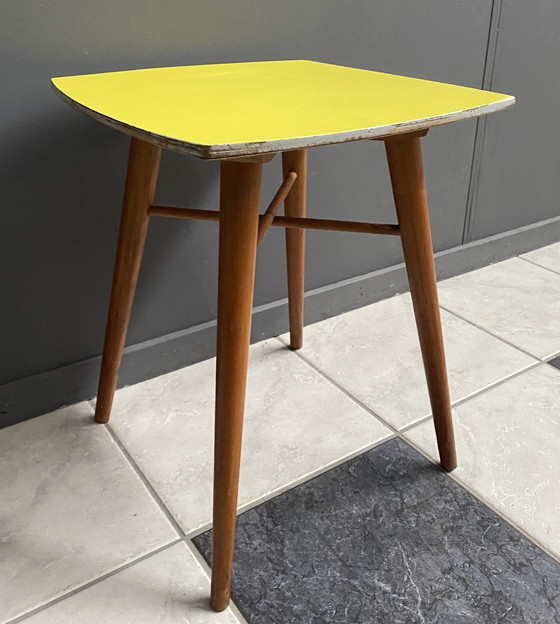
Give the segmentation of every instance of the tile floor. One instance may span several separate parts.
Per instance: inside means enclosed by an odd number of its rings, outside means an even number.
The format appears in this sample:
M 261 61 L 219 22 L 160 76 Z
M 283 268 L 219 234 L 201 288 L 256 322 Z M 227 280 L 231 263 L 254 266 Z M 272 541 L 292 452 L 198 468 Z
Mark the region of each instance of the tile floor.
M 285 349 L 285 336 L 252 346 L 241 483 L 239 525 L 232 607 L 219 615 L 208 609 L 211 481 L 213 361 L 204 362 L 119 391 L 109 426 L 94 425 L 90 403 L 77 404 L 0 431 L 0 623 L 58 624 L 191 623 L 413 623 L 560 623 L 560 335 L 560 243 L 441 283 L 440 292 L 460 465 L 450 476 L 437 469 L 434 437 L 409 296 L 405 294 L 306 328 L 304 348 L 298 354 Z

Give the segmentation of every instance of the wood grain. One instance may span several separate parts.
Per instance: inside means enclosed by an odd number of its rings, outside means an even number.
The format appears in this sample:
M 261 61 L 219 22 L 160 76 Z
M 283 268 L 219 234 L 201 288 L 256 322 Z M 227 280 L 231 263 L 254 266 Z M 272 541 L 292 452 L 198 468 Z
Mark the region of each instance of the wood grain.
M 131 142 L 114 271 L 96 405 L 95 420 L 99 423 L 106 423 L 109 419 L 121 360 L 146 237 L 149 218 L 148 210 L 153 201 L 161 156 L 161 148 L 132 137 Z
M 319 219 L 275 216 L 271 223 L 271 227 L 278 227 L 302 229 L 351 232 L 356 233 L 388 235 L 399 235 L 400 230 L 398 225 L 390 224 L 381 224 L 329 219 Z M 211 221 L 220 221 L 220 211 L 172 207 L 155 205 L 150 207 L 149 212 L 150 216 L 204 220 Z M 262 221 L 265 215 L 261 215 L 260 220 Z
M 431 234 L 421 152 L 421 138 L 412 136 L 386 140 L 385 144 L 405 260 L 432 409 L 441 464 L 449 472 L 457 466 L 457 462 L 443 340 L 438 300 Z
M 286 245 L 289 316 L 290 338 L 290 348 L 294 350 L 301 349 L 303 342 L 304 305 L 305 245 L 305 230 L 300 228 L 290 228 L 285 231 Z M 285 213 L 287 218 L 295 218 L 304 219 L 306 212 L 307 167 L 307 149 L 286 152 L 282 154 L 282 162 L 284 177 L 291 171 L 296 171 L 297 178 L 290 192 L 285 201 Z
M 222 162 L 221 167 L 218 308 L 215 425 L 213 527 L 211 606 L 217 611 L 225 610 L 229 602 L 235 531 L 239 473 L 249 345 L 257 243 L 260 189 L 262 165 Z
M 260 218 L 258 234 L 258 243 L 259 245 L 273 223 L 275 217 L 280 207 L 290 192 L 298 175 L 293 171 L 289 171 L 285 177 L 282 183 L 270 204 L 264 214 Z

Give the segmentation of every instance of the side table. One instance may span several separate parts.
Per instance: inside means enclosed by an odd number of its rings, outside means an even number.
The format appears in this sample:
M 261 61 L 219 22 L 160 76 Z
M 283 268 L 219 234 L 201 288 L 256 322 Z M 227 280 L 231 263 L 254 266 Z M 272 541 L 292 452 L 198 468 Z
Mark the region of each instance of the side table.
M 470 88 L 309 61 L 299 60 L 159 68 L 58 78 L 52 80 L 57 90 L 71 106 L 132 137 L 95 416 L 96 422 L 105 423 L 109 418 L 149 221 L 152 216 L 217 220 L 220 226 L 215 423 L 213 533 L 211 606 L 217 611 L 227 608 L 230 593 L 248 354 L 257 245 L 271 225 L 286 228 L 291 349 L 302 346 L 305 229 L 325 229 L 400 236 L 402 244 L 424 364 L 442 467 L 449 472 L 457 466 L 420 142 L 430 127 L 502 110 L 514 103 L 514 97 Z M 305 218 L 307 150 L 317 146 L 369 139 L 384 140 L 399 224 L 382 224 Z M 221 163 L 220 212 L 153 205 L 162 148 Z M 262 165 L 281 152 L 284 180 L 264 215 L 258 215 Z M 285 217 L 276 216 L 282 202 L 285 206 Z

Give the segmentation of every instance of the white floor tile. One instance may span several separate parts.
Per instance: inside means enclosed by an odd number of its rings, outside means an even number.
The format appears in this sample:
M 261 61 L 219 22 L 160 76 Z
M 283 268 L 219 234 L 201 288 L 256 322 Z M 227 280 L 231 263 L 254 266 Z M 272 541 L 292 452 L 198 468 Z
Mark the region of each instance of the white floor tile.
M 560 276 L 552 272 L 518 258 L 514 258 L 442 282 L 439 287 L 440 301 L 443 306 L 513 344 L 540 358 L 545 358 L 560 351 Z
M 459 406 L 455 411 L 455 425 L 458 448 L 458 467 L 453 474 L 547 547 L 560 555 L 560 455 L 559 451 L 560 431 L 560 373 L 548 365 L 543 364 Z M 431 423 L 423 423 L 406 433 L 406 437 L 430 454 L 435 460 L 437 452 Z
M 390 431 L 274 339 L 251 347 L 239 500 L 241 505 L 258 500 L 316 471 L 389 435 Z M 111 425 L 185 531 L 191 531 L 211 521 L 211 488 L 213 449 L 214 360 L 209 360 L 117 392 Z
M 302 355 L 394 427 L 401 428 L 430 414 L 431 410 L 410 296 L 405 294 L 336 317 L 305 328 Z M 442 320 L 452 401 L 461 399 L 532 364 L 535 360 L 443 310 Z
M 5 622 L 154 549 L 168 543 L 178 536 L 148 493 L 104 427 L 93 423 L 91 407 L 84 402 L 2 430 L 0 440 L 0 621 Z
M 555 243 L 555 244 L 544 247 L 522 255 L 521 258 L 525 258 L 532 262 L 555 271 L 560 272 L 560 243 Z
M 177 544 L 98 583 L 32 616 L 25 622 L 29 624 L 234 624 L 239 622 L 230 609 L 220 613 L 213 612 L 209 606 L 209 579 L 185 544 Z

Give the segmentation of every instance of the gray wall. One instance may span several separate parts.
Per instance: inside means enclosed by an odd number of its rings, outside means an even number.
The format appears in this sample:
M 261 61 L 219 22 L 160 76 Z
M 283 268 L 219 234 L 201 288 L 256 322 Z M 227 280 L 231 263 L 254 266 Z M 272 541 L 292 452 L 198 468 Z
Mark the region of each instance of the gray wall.
M 550 81 L 560 49 L 560 9 L 557 0 L 325 0 L 126 0 L 48 0 L 2 0 L 0 7 L 1 126 L 0 273 L 0 426 L 94 395 L 107 306 L 128 145 L 127 137 L 75 112 L 56 98 L 48 82 L 54 76 L 167 65 L 292 58 L 305 58 L 493 89 L 517 95 L 520 104 L 483 122 L 471 121 L 434 129 L 424 142 L 434 241 L 441 276 L 454 274 L 560 238 L 557 220 L 539 223 L 558 214 L 559 127 L 547 122 L 560 104 L 560 80 Z M 121 383 L 130 383 L 212 355 L 214 346 L 217 226 L 211 223 L 154 219 L 151 225 L 128 338 Z M 406 289 L 398 239 L 318 232 L 308 234 L 307 278 L 309 323 Z M 310 151 L 309 215 L 393 222 L 394 214 L 382 144 L 364 142 Z M 286 329 L 284 252 L 282 232 L 272 231 L 259 250 L 254 338 L 273 335 Z M 168 153 L 164 158 L 156 202 L 216 209 L 218 196 L 218 165 Z M 265 171 L 264 198 L 271 197 L 280 178 L 279 162 L 273 161 Z

